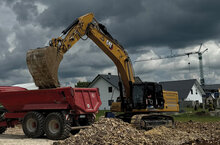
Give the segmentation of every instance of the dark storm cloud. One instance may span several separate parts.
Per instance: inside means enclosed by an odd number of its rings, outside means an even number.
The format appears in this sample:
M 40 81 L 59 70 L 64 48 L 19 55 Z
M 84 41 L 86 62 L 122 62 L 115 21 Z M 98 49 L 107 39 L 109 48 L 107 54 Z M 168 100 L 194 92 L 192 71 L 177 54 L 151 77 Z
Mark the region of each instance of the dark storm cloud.
M 73 21 L 77 17 L 89 12 L 93 12 L 99 21 L 110 19 L 110 23 L 108 26 L 109 31 L 127 48 L 132 52 L 137 52 L 134 50 L 141 46 L 167 46 L 173 48 L 183 48 L 189 45 L 196 45 L 202 42 L 212 39 L 218 40 L 220 31 L 219 28 L 220 14 L 220 1 L 216 0 L 209 1 L 207 0 L 197 0 L 193 1 L 189 0 L 178 0 L 174 1 L 170 0 L 160 0 L 156 2 L 154 0 L 126 1 L 118 1 L 114 0 L 110 1 L 103 1 L 99 0 L 91 1 L 75 1 L 66 0 L 62 1 L 57 1 L 52 3 L 41 1 L 48 6 L 48 9 L 43 12 L 38 18 L 39 23 L 44 27 L 56 28 L 59 27 L 65 27 Z
M 5 53 L 6 51 L 7 53 L 9 45 L 8 44 L 5 36 L 7 36 L 7 32 L 3 29 L 0 27 L 0 40 L 1 52 L 4 52 Z M 2 54 L 4 54 L 2 53 L 0 53 Z
M 65 0 L 59 1 L 61 0 L 48 1 L 38 0 L 43 4 L 49 7 L 35 19 L 35 23 L 40 23 L 41 26 L 47 28 L 54 29 L 67 27 L 74 19 L 89 12 L 93 12 L 98 20 L 101 21 L 109 19 L 111 24 L 107 24 L 109 31 L 131 52 L 135 52 L 142 46 L 166 46 L 172 48 L 183 48 L 190 45 L 198 45 L 198 44 L 212 39 L 219 40 L 220 26 L 219 28 L 220 16 L 220 8 L 219 10 L 220 1 L 216 0 L 209 1 L 207 0 L 197 0 L 193 1 L 189 0 L 178 0 L 174 1 L 170 0 L 159 0 L 156 2 L 153 0 L 143 0 L 135 1 L 131 0 L 127 1 L 119 1 L 115 0 L 107 1 L 95 0 L 91 1 L 87 0 L 77 1 Z M 34 14 L 36 17 L 36 7 L 33 0 L 32 2 L 24 1 L 26 2 L 14 3 L 14 11 L 16 12 L 18 20 L 23 21 L 32 20 Z
M 0 38 L 1 51 L 0 56 L 1 54 L 0 69 L 0 85 L 12 85 L 12 84 L 28 82 L 32 79 L 30 75 L 27 71 L 26 60 L 26 54 L 27 50 L 35 48 L 44 46 L 45 43 L 47 39 L 46 34 L 49 33 L 45 30 L 42 31 L 42 30 L 36 26 L 26 24 L 22 25 L 21 23 L 19 24 L 12 24 L 11 23 L 12 27 L 9 31 L 9 29 L 4 29 L 4 27 L 0 28 Z M 9 43 L 12 43 L 14 48 L 13 50 L 9 51 L 10 46 Z M 10 34 L 11 35 L 15 34 L 15 38 L 13 39 L 10 38 Z M 10 42 L 6 41 L 10 39 Z M 28 73 L 23 73 L 24 71 Z
M 13 5 L 13 9 L 14 11 L 17 15 L 17 19 L 18 21 L 23 23 L 27 22 L 29 23 L 32 19 L 33 21 L 33 18 L 37 16 L 38 12 L 37 11 L 37 6 L 33 5 L 33 2 L 31 1 L 27 1 L 25 2 L 17 2 Z
M 220 20 L 220 1 L 216 0 L 183 0 L 140 0 L 136 1 L 132 0 L 122 0 L 124 1 L 110 0 L 106 1 L 100 0 L 51 0 L 23 0 L 19 1 L 15 0 L 5 0 L 4 2 L 15 14 L 17 23 L 13 26 L 11 30 L 6 30 L 0 26 L 0 33 L 1 57 L 5 54 L 5 59 L 0 61 L 0 80 L 8 79 L 10 83 L 21 83 L 21 79 L 15 79 L 12 77 L 7 77 L 7 72 L 11 76 L 15 76 L 27 68 L 25 58 L 27 50 L 33 48 L 42 47 L 47 41 L 53 37 L 59 36 L 60 32 L 72 22 L 76 18 L 89 12 L 93 12 L 97 20 L 105 24 L 112 35 L 128 50 L 130 55 L 141 55 L 141 53 L 145 53 L 150 49 L 159 47 L 155 52 L 159 55 L 165 55 L 167 52 L 167 48 L 177 49 L 197 45 L 202 42 L 213 40 L 219 41 L 220 27 L 219 28 Z M 59 74 L 61 78 L 82 77 L 91 77 L 114 65 L 111 61 L 94 43 L 90 45 L 85 45 L 86 49 L 78 51 L 74 53 L 67 53 L 60 67 Z M 11 52 L 9 52 L 9 46 L 7 39 L 11 33 L 15 33 L 16 37 L 16 48 Z M 46 6 L 44 12 L 39 12 L 37 2 Z M 167 78 L 168 73 L 164 73 L 160 78 Z M 31 78 L 25 74 L 23 80 L 27 80 Z M 92 42 L 86 42 L 79 42 L 80 44 Z M 157 72 L 154 77 L 161 74 Z M 146 73 L 145 69 L 143 72 Z
M 132 1 L 134 0 L 121 1 L 113 0 L 109 1 L 93 0 L 94 1 L 86 0 L 77 1 L 65 0 L 58 0 L 48 1 L 38 0 L 43 4 L 49 7 L 35 19 L 35 23 L 40 23 L 41 26 L 53 29 L 63 28 L 69 25 L 75 18 L 80 16 L 89 12 L 93 12 L 99 21 L 110 19 L 111 24 L 107 24 L 110 32 L 128 49 L 133 52 L 141 46 L 167 46 L 173 48 L 182 48 L 189 45 L 196 45 L 199 43 L 212 39 L 219 40 L 220 26 L 219 28 L 220 14 L 219 16 L 220 11 L 219 7 L 220 5 L 220 1 L 216 0 L 209 1 L 207 0 L 197 0 L 193 1 L 189 0 L 178 0 L 174 1 L 170 0 L 159 0 L 156 2 L 153 0 L 146 0 Z M 13 8 L 17 15 L 17 19 L 22 22 L 27 20 L 32 21 L 33 16 L 37 16 L 36 7 L 34 4 L 37 0 L 28 1 L 23 1 L 14 3 Z
M 65 54 L 63 59 L 60 65 L 59 72 L 60 77 L 63 78 L 70 78 L 74 76 L 74 77 L 87 76 L 85 77 L 93 76 L 95 77 L 99 72 L 114 65 L 112 61 L 98 48 L 95 47 L 97 47 L 96 45 L 92 43 L 87 43 L 90 45 L 87 45 L 85 44 L 89 41 L 85 42 L 81 45 L 80 51 L 77 51 L 77 53 L 72 53 L 74 54 L 69 53 Z M 73 48 L 69 51 L 71 51 L 75 48 Z
M 200 1 L 191 1 L 187 0 L 181 1 L 172 1 L 168 0 L 166 1 L 161 1 L 157 2 L 147 1 L 144 2 L 145 7 L 145 11 L 140 12 L 136 18 L 132 18 L 121 24 L 122 25 L 120 33 L 118 33 L 118 38 L 122 38 L 122 42 L 129 47 L 135 47 L 140 45 L 163 46 L 167 46 L 173 48 L 183 48 L 190 45 L 197 45 L 202 42 L 212 39 L 219 39 L 219 21 L 220 21 L 218 13 L 220 12 L 218 6 L 220 6 L 220 1 L 208 1 L 204 0 Z M 119 30 L 116 25 L 113 25 L 114 29 Z M 134 28 L 130 31 L 129 28 Z
M 92 1 L 88 0 L 75 1 L 67 0 L 56 0 L 52 2 L 53 3 L 46 1 L 42 1 L 42 3 L 46 4 L 49 8 L 43 12 L 39 17 L 39 19 L 38 19 L 42 26 L 47 27 L 65 27 L 71 23 L 74 19 L 85 14 L 89 12 L 93 12 L 98 20 L 102 20 L 113 17 L 118 17 L 122 18 L 121 21 L 125 20 L 128 17 L 133 17 L 140 11 L 144 9 L 140 1 L 133 3 L 133 0 L 120 1 L 114 0 L 107 1 L 95 0 Z

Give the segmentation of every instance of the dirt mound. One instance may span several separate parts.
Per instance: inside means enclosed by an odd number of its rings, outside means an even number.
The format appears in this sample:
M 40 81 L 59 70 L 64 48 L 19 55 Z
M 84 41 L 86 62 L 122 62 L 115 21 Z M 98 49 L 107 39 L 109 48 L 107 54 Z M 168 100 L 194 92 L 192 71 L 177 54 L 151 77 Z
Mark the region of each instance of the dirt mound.
M 196 134 L 200 135 L 200 139 L 194 140 L 195 141 L 186 142 L 185 144 L 205 145 L 220 145 L 220 122 L 202 122 L 204 123 L 198 122 L 194 122 L 190 121 L 188 122 L 183 122 L 185 123 L 177 122 L 176 124 L 176 128 L 177 130 L 181 130 L 190 134 Z
M 84 130 L 81 130 L 79 134 L 72 136 L 64 141 L 59 142 L 53 144 L 56 145 L 77 144 L 81 145 L 92 144 L 114 144 L 118 143 L 125 144 L 134 144 L 147 142 L 148 139 L 143 136 L 143 133 L 133 128 L 130 124 L 126 123 L 119 119 L 115 119 L 103 118 L 97 122 L 92 125 L 92 127 Z
M 214 123 L 202 123 L 192 122 L 182 123 L 176 122 L 176 128 L 168 128 L 161 126 L 148 131 L 134 129 L 130 124 L 126 123 L 119 119 L 101 118 L 99 121 L 92 125 L 92 127 L 81 131 L 76 135 L 72 136 L 64 141 L 55 142 L 54 145 L 67 145 L 65 144 L 72 145 L 77 144 L 81 145 L 92 144 L 124 144 L 128 145 L 135 144 L 160 144 L 167 145 L 174 144 L 178 145 L 183 144 L 214 144 L 218 143 L 220 139 L 219 134 L 220 136 L 220 122 Z

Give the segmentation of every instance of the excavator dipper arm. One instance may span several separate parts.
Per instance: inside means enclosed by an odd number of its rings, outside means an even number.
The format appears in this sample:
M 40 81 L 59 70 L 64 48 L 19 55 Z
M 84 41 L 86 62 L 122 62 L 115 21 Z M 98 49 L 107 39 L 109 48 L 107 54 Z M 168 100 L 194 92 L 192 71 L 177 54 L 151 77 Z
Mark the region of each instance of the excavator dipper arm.
M 135 82 L 133 69 L 132 64 L 128 55 L 124 48 L 110 35 L 105 26 L 97 22 L 94 17 L 93 13 L 89 13 L 83 16 L 82 16 L 77 19 L 63 31 L 61 36 L 57 38 L 53 38 L 50 42 L 50 46 L 47 47 L 30 50 L 27 53 L 27 65 L 36 85 L 41 89 L 51 88 L 55 88 L 60 86 L 58 79 L 58 71 L 59 65 L 62 60 L 63 56 L 79 39 L 83 39 L 83 36 L 87 35 L 109 58 L 113 61 L 117 68 L 122 82 L 124 87 L 125 93 L 123 96 L 122 84 L 119 83 L 120 88 L 121 100 L 112 103 L 111 110 L 118 112 L 124 111 L 126 113 L 121 115 L 120 119 L 127 120 L 136 126 L 141 126 L 144 128 L 150 124 L 150 127 L 154 125 L 155 120 L 161 120 L 155 124 L 167 124 L 174 121 L 170 116 L 153 114 L 155 115 L 139 115 L 139 113 L 160 112 L 164 112 L 170 109 L 170 111 L 178 111 L 178 105 L 174 103 L 177 107 L 173 109 L 168 108 L 169 104 L 166 104 L 167 100 L 165 102 L 162 90 L 162 86 L 156 83 L 145 82 L 137 83 Z M 169 97 L 170 93 L 166 96 Z
M 112 38 L 111 36 L 107 35 L 100 31 L 98 25 L 90 24 L 87 35 L 88 35 L 89 38 L 95 42 L 98 47 L 107 55 L 108 55 L 111 60 L 113 61 L 117 68 L 123 83 L 125 90 L 126 96 L 130 96 L 130 87 L 129 82 L 135 83 L 132 65 L 129 57 L 127 53 L 122 46 L 119 45 L 117 41 Z
M 129 57 L 127 53 L 124 49 L 108 32 L 104 25 L 100 24 L 94 19 L 94 15 L 91 13 L 85 14 L 87 15 L 82 16 L 77 19 L 63 31 L 61 36 L 57 38 L 53 38 L 50 42 L 50 46 L 38 49 L 29 50 L 27 54 L 27 61 L 28 67 L 34 79 L 35 83 L 38 87 L 43 89 L 46 88 L 50 88 L 59 87 L 58 75 L 57 75 L 60 62 L 61 62 L 64 54 L 81 38 L 86 35 L 98 45 L 100 49 L 102 49 L 104 53 L 110 57 L 117 67 L 123 83 L 125 90 L 126 96 L 130 96 L 130 89 L 129 82 L 134 83 L 134 78 L 132 65 Z M 64 38 L 61 37 L 65 34 Z

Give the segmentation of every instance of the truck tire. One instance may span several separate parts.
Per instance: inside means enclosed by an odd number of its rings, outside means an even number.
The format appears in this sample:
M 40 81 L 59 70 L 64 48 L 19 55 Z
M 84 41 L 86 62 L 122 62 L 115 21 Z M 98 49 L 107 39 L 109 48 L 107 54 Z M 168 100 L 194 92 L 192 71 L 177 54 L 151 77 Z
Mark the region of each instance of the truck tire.
M 65 115 L 58 112 L 54 112 L 47 115 L 47 116 L 45 120 L 45 125 L 44 127 L 46 135 L 49 139 L 55 140 L 59 140 L 68 138 L 70 133 L 71 127 L 70 123 L 69 121 L 65 119 Z
M 7 127 L 0 127 L 0 134 L 3 134 L 7 129 Z
M 34 138 L 42 137 L 44 134 L 44 129 L 43 129 L 45 117 L 40 113 L 38 112 L 28 112 L 25 116 L 22 122 L 22 128 L 24 133 L 27 137 Z
M 0 134 L 3 134 L 7 129 L 7 127 L 5 126 L 1 126 L 0 129 Z M 0 122 L 1 122 L 5 121 L 4 114 L 6 112 L 2 111 L 4 112 L 1 112 L 0 117 Z

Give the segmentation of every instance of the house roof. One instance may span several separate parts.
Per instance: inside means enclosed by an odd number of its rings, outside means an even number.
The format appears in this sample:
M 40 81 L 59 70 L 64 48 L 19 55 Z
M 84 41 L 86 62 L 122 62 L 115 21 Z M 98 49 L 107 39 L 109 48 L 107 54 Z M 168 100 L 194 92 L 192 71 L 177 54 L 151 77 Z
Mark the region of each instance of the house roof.
M 206 91 L 211 91 L 209 92 L 216 91 L 218 92 L 219 87 L 220 89 L 220 84 L 209 84 L 211 85 L 206 85 L 201 87 Z
M 99 76 L 98 74 L 94 80 L 93 80 L 89 86 L 90 88 L 98 79 L 102 78 L 116 88 L 119 89 L 118 83 L 119 81 L 119 77 L 117 75 L 105 74 L 99 74 Z M 142 82 L 140 78 L 139 77 L 135 77 L 135 81 L 139 83 Z
M 172 81 L 160 82 L 161 86 L 162 85 L 164 90 L 171 91 L 177 91 L 178 93 L 179 99 L 184 100 L 186 99 L 193 85 L 195 84 L 203 96 L 205 93 L 196 79 L 191 79 L 189 80 L 182 80 Z

